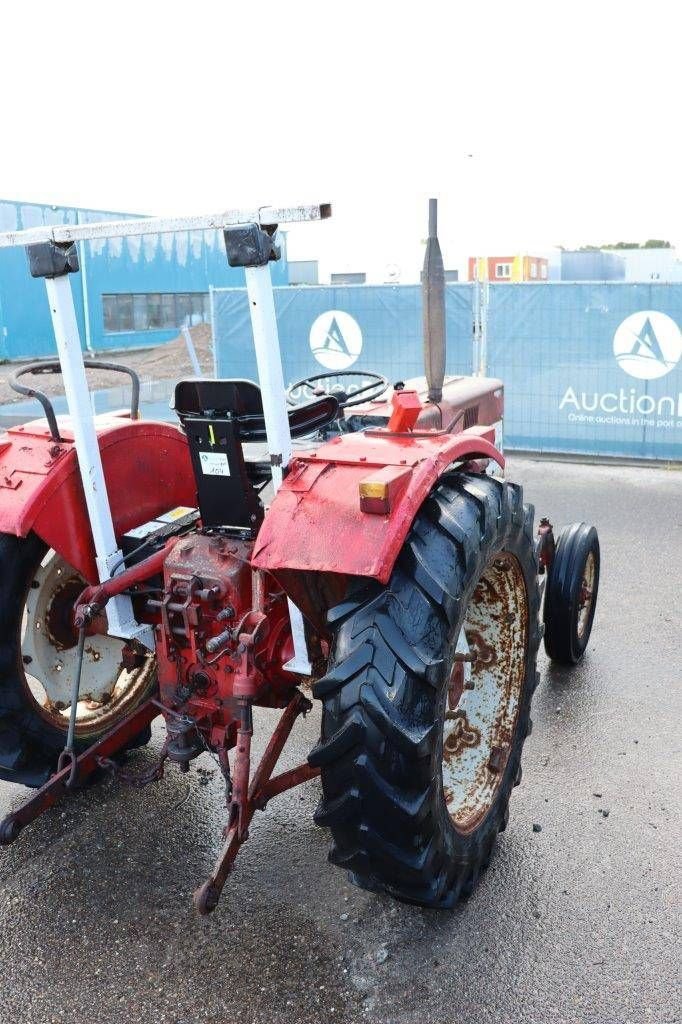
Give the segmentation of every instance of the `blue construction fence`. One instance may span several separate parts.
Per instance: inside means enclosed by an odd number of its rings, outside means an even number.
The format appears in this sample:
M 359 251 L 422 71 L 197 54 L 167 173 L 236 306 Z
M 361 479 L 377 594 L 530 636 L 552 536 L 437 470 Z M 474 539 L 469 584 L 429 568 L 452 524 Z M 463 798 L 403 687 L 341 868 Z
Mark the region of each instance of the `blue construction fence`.
M 274 291 L 285 381 L 288 385 L 308 375 L 347 369 L 384 373 L 392 381 L 423 375 L 421 292 L 420 286 L 391 286 L 351 285 L 330 287 L 276 287 Z M 218 375 L 257 378 L 248 304 L 242 288 L 213 291 L 214 342 Z M 469 338 L 469 346 L 450 346 L 448 372 L 469 374 L 471 363 L 472 314 L 471 286 L 465 285 L 446 290 L 446 316 L 448 337 Z
M 447 374 L 473 373 L 483 344 L 487 375 L 502 379 L 505 386 L 505 447 L 535 451 L 682 461 L 682 284 L 574 283 L 485 285 L 455 284 L 446 285 Z M 315 373 L 351 370 L 383 372 L 392 381 L 423 375 L 420 286 L 275 287 L 275 299 L 286 384 Z M 240 288 L 213 291 L 214 340 L 217 375 L 257 378 L 246 293 Z

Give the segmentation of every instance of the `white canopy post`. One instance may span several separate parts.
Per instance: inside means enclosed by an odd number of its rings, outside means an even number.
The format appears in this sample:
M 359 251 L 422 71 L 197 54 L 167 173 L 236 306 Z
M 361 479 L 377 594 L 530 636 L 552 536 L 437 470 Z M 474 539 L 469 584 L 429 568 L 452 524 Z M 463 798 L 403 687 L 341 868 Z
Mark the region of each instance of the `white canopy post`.
M 46 278 L 45 282 L 71 423 L 95 550 L 99 579 L 102 583 L 110 578 L 112 569 L 121 558 L 121 552 L 116 542 L 100 451 L 92 412 L 69 274 L 52 278 Z M 131 599 L 127 596 L 120 595 L 110 599 L 107 606 L 108 627 L 111 634 L 126 639 L 138 639 L 151 649 L 155 645 L 151 626 L 138 624 L 134 616 Z
M 286 403 L 286 397 L 270 267 L 266 265 L 245 268 L 247 290 L 259 380 L 262 396 L 267 441 L 272 471 L 273 486 L 276 493 L 282 483 L 284 467 L 290 462 L 292 448 Z M 294 657 L 283 666 L 289 671 L 310 676 L 311 667 L 308 655 L 302 613 L 290 599 L 288 603 L 294 647 Z

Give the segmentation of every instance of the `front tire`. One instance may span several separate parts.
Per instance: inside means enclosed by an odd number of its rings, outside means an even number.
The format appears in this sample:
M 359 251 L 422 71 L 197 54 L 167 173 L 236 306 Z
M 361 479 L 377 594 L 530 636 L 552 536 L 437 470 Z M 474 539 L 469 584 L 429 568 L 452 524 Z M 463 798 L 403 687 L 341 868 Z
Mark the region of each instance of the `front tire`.
M 372 581 L 357 581 L 345 601 L 329 612 L 334 637 L 328 673 L 312 690 L 323 702 L 322 737 L 308 760 L 320 767 L 323 795 L 314 820 L 332 831 L 331 862 L 347 869 L 353 882 L 365 888 L 429 907 L 448 907 L 471 892 L 488 863 L 498 833 L 506 827 L 511 790 L 520 777 L 521 752 L 530 728 L 530 703 L 536 680 L 536 657 L 539 640 L 537 572 L 532 529 L 533 508 L 523 506 L 521 488 L 483 476 L 453 472 L 443 477 L 420 510 L 386 587 Z
M 574 523 L 562 529 L 557 538 L 555 553 L 549 568 L 544 607 L 545 634 L 544 639 L 546 652 L 551 661 L 570 666 L 575 665 L 582 659 L 588 644 L 595 615 L 600 573 L 600 548 L 596 528 L 585 523 Z

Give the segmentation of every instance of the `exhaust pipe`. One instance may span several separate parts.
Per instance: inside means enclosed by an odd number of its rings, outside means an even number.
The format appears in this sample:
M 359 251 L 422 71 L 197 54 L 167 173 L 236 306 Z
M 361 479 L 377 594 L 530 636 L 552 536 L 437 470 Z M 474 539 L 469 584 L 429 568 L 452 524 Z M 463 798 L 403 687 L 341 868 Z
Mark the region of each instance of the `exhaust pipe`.
M 445 370 L 446 348 L 445 319 L 445 278 L 443 261 L 437 235 L 437 199 L 433 198 L 429 200 L 429 228 L 422 275 L 423 340 L 425 376 L 427 383 L 429 401 L 436 403 L 441 401 Z

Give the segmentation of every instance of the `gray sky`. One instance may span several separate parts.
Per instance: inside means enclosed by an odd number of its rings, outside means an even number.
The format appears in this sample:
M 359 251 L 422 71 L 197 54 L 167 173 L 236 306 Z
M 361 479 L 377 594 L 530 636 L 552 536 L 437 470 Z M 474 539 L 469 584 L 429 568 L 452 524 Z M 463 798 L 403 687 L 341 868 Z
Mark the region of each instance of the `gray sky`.
M 663 237 L 682 247 L 680 208 L 679 74 L 680 6 L 672 0 L 563 0 L 447 3 L 356 0 L 161 3 L 153 1 L 34 3 L 3 5 L 0 79 L 3 101 L 0 197 L 163 214 L 199 212 L 246 204 L 333 201 L 335 217 L 326 224 L 301 227 L 289 235 L 291 258 L 321 258 L 323 269 L 364 269 L 380 280 L 388 263 L 398 265 L 404 279 L 414 278 L 420 260 L 428 194 L 440 197 L 441 239 L 446 265 L 457 265 L 468 253 L 534 251 L 553 245 Z

